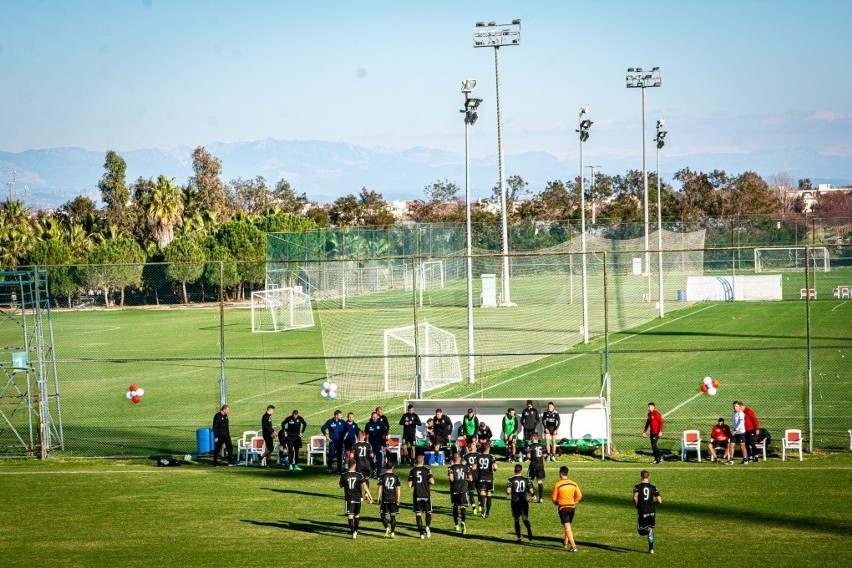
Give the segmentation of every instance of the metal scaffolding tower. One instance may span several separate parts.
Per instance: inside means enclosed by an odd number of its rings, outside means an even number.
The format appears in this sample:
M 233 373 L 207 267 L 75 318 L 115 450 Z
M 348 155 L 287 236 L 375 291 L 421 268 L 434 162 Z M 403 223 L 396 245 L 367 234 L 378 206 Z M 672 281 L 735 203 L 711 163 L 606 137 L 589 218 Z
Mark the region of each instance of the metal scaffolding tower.
M 54 351 L 54 339 L 46 270 L 35 268 L 0 270 L 0 382 L 0 455 L 48 458 L 51 450 L 64 449 L 57 367 Z

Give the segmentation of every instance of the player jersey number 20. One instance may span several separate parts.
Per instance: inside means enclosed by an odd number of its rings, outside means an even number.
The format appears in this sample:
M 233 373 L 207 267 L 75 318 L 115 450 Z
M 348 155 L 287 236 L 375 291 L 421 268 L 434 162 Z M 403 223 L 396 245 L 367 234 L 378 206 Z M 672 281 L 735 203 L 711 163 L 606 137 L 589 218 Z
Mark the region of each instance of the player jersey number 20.
M 513 480 L 513 489 L 516 494 L 522 494 L 526 492 L 526 480 Z

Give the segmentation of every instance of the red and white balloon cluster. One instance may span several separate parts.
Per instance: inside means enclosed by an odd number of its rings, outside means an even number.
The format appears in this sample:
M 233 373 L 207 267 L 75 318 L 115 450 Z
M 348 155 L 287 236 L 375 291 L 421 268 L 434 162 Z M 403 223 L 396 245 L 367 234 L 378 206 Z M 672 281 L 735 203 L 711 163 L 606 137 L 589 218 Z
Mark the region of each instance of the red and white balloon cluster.
M 144 394 L 144 389 L 138 387 L 134 384 L 131 384 L 128 391 L 125 396 L 135 404 L 139 404 L 141 402 L 141 398 Z
M 328 398 L 334 400 L 336 397 L 337 384 L 335 383 L 323 382 L 322 385 L 321 396 L 324 398 Z
M 712 396 L 716 395 L 718 387 L 720 385 L 719 381 L 710 377 L 705 377 L 700 387 L 700 391 L 709 395 Z

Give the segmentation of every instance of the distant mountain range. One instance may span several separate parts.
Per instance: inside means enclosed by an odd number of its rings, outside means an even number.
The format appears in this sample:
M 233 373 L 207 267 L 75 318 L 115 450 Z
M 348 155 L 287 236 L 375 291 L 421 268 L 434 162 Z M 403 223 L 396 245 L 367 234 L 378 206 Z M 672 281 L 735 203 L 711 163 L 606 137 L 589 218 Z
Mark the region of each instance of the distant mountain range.
M 297 190 L 316 202 L 330 202 L 342 195 L 358 193 L 362 187 L 377 191 L 389 201 L 396 199 L 422 199 L 424 186 L 440 179 L 453 181 L 464 189 L 464 156 L 443 150 L 419 147 L 402 150 L 374 149 L 341 142 L 265 139 L 260 141 L 206 145 L 207 150 L 223 162 L 223 181 L 264 175 L 270 187 L 284 177 Z M 26 186 L 28 204 L 35 208 L 54 208 L 82 194 L 98 200 L 97 182 L 102 175 L 105 152 L 73 148 L 53 148 L 12 153 L 0 151 L 0 198 L 7 199 L 14 169 L 16 198 L 23 200 Z M 810 149 L 797 148 L 744 154 L 700 154 L 665 157 L 663 180 L 684 167 L 699 171 L 724 170 L 732 175 L 751 169 L 764 177 L 784 171 L 795 179 L 809 177 L 815 184 L 852 185 L 852 158 L 822 155 Z M 146 178 L 167 175 L 183 185 L 191 174 L 191 147 L 179 146 L 167 148 L 118 151 L 127 161 L 127 178 L 129 183 L 141 176 Z M 562 160 L 546 152 L 536 151 L 506 156 L 506 175 L 522 175 L 533 191 L 541 191 L 547 181 L 572 179 L 578 174 L 577 158 Z M 498 177 L 496 156 L 471 160 L 471 184 L 474 197 L 488 197 Z M 621 174 L 630 169 L 641 169 L 641 157 L 622 158 L 595 156 L 592 163 L 601 164 L 600 173 Z

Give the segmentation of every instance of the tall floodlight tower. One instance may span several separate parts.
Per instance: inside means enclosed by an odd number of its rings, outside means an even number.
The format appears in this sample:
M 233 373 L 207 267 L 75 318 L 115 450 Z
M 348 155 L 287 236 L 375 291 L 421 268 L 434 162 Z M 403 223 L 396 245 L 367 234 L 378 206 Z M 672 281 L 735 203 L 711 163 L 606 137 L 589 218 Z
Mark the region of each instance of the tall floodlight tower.
M 649 238 L 649 212 L 647 166 L 646 129 L 646 104 L 645 89 L 653 87 L 661 87 L 661 77 L 659 67 L 654 67 L 649 71 L 645 71 L 641 68 L 627 68 L 626 79 L 626 88 L 640 88 L 642 93 L 642 142 L 643 164 L 643 203 L 644 225 L 644 271 L 648 276 L 648 284 L 646 301 L 650 301 L 651 295 L 651 284 Z
M 665 316 L 664 303 L 663 253 L 662 236 L 661 193 L 660 166 L 660 151 L 665 144 L 664 140 L 667 134 L 662 128 L 665 123 L 665 119 L 659 119 L 656 124 L 656 136 L 654 140 L 656 144 L 656 166 L 657 188 L 657 214 L 658 236 L 658 248 L 659 308 L 659 317 L 661 318 Z
M 503 259 L 502 268 L 502 294 L 501 305 L 506 306 L 513 305 L 510 292 L 508 232 L 507 219 L 507 203 L 505 182 L 504 155 L 502 140 L 502 111 L 500 93 L 499 52 L 500 47 L 520 45 L 521 35 L 521 19 L 515 19 L 509 24 L 497 24 L 494 20 L 488 23 L 476 22 L 475 29 L 473 33 L 473 48 L 494 47 L 496 86 L 497 130 L 499 181 L 501 208 L 501 234 Z
M 600 165 L 589 165 L 585 167 L 590 169 L 590 191 L 589 189 L 590 198 L 592 197 L 595 191 L 595 170 L 600 168 Z M 592 223 L 594 226 L 596 222 L 596 204 L 593 198 L 591 203 Z
M 588 305 L 586 241 L 585 191 L 583 173 L 583 149 L 584 143 L 589 139 L 589 130 L 593 123 L 592 121 L 583 117 L 589 112 L 589 105 L 584 105 L 580 107 L 577 132 L 579 133 L 580 151 L 580 184 L 579 184 L 581 216 L 582 286 L 582 335 L 584 344 L 588 344 L 589 336 Z
M 464 96 L 464 107 L 460 112 L 464 113 L 465 136 L 465 211 L 466 227 L 467 311 L 468 339 L 467 346 L 468 377 L 470 385 L 475 383 L 474 354 L 473 303 L 472 243 L 471 203 L 470 192 L 469 128 L 478 120 L 477 110 L 483 99 L 475 98 L 470 96 L 476 85 L 476 80 L 465 80 L 462 85 L 462 92 Z

